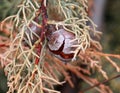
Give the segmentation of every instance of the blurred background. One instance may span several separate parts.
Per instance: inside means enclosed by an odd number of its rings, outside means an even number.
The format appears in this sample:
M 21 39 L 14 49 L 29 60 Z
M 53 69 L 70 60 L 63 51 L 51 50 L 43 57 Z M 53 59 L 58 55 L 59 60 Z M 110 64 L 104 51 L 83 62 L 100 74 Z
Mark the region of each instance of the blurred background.
M 89 9 L 88 13 L 92 20 L 96 23 L 98 27 L 97 30 L 102 32 L 103 33 L 101 37 L 100 43 L 101 43 L 103 47 L 103 51 L 106 53 L 120 54 L 120 0 L 88 0 L 89 2 Z M 16 11 L 17 4 L 19 4 L 21 0 L 0 0 L 0 22 L 5 18 L 10 15 L 15 14 L 17 10 Z M 113 93 L 120 93 L 120 78 L 117 78 L 108 82 L 107 81 L 107 85 L 113 90 Z M 3 72 L 4 72 L 2 68 L 0 66 L 0 93 L 6 93 L 6 92 L 8 88 L 4 86 L 8 85 L 6 83 L 6 78 Z M 103 61 L 103 67 L 106 72 L 107 72 L 109 77 L 112 77 L 116 75 L 120 74 L 120 73 L 116 73 L 115 68 L 114 68 L 105 61 Z M 91 77 L 96 77 L 102 81 L 101 75 L 100 77 L 97 73 L 96 73 Z M 97 92 L 92 92 L 95 90 L 92 90 L 85 93 L 95 93 Z M 0 35 L 4 35 L 5 34 L 1 31 L 0 30 Z M 116 63 L 120 65 L 120 61 L 118 60 L 114 60 L 119 63 Z
M 119 54 L 120 54 L 120 10 L 119 12 L 120 8 L 120 0 L 88 0 L 89 2 L 90 12 L 89 14 L 92 19 L 98 27 L 97 30 L 102 32 L 103 33 L 101 39 L 101 41 L 100 41 L 102 45 L 104 53 Z M 113 93 L 120 93 L 120 87 L 119 89 L 120 83 L 120 78 L 116 78 L 116 79 L 110 81 L 106 84 L 113 90 Z M 116 73 L 114 68 L 112 68 L 112 67 L 108 62 L 104 61 L 103 62 L 103 67 L 106 72 L 107 72 L 109 77 L 112 77 L 116 75 L 120 74 L 120 73 Z M 97 76 L 98 78 L 98 79 L 102 80 L 100 76 L 96 73 L 96 74 L 92 76 Z M 117 63 L 118 64 L 120 65 L 120 61 L 119 60 L 115 60 Z M 88 91 L 90 92 L 86 92 L 89 93 L 95 93 L 97 92 Z

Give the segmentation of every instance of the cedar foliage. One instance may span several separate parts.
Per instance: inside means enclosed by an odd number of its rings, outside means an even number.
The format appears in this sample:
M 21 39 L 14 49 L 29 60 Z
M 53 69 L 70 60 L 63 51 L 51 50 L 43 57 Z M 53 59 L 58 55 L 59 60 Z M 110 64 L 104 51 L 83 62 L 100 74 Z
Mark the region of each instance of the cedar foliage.
M 102 52 L 102 47 L 100 43 L 96 40 L 91 37 L 99 38 L 101 33 L 96 31 L 96 26 L 88 16 L 87 12 L 88 10 L 88 1 L 86 0 L 48 0 L 47 5 L 47 11 L 48 15 L 47 24 L 51 25 L 55 25 L 57 30 L 57 26 L 61 25 L 69 32 L 75 34 L 75 39 L 78 43 L 74 46 L 78 48 L 74 51 L 70 51 L 74 53 L 73 62 L 65 63 L 55 57 L 51 55 L 49 50 L 47 46 L 48 41 L 45 38 L 42 42 L 39 38 L 42 38 L 32 31 L 32 29 L 28 26 L 32 23 L 39 27 L 43 26 L 42 21 L 44 18 L 41 16 L 39 16 L 40 22 L 37 23 L 34 19 L 36 16 L 38 17 L 40 6 L 42 0 L 21 0 L 19 4 L 17 5 L 17 9 L 14 13 L 14 15 L 9 16 L 1 22 L 1 30 L 6 36 L 0 36 L 0 52 L 1 66 L 4 67 L 4 70 L 7 76 L 8 84 L 9 90 L 8 88 L 8 93 L 35 93 L 61 93 L 54 87 L 58 85 L 63 85 L 67 82 L 70 87 L 73 88 L 78 87 L 78 93 L 82 93 L 90 90 L 85 88 L 83 90 L 79 81 L 80 86 L 75 86 L 75 82 L 74 82 L 73 78 L 81 80 L 91 86 L 97 91 L 101 93 L 112 93 L 111 89 L 107 86 L 99 82 L 96 77 L 91 79 L 92 71 L 97 70 L 105 79 L 109 79 L 108 75 L 103 69 L 102 62 L 102 58 L 104 58 L 119 72 L 120 70 L 119 66 L 116 64 L 112 58 L 116 59 L 120 59 L 120 55 L 106 54 Z M 34 38 L 33 33 L 39 39 L 32 44 L 32 38 Z M 25 46 L 23 42 L 24 38 L 29 46 Z M 39 59 L 37 64 L 35 64 L 36 58 Z M 30 29 L 29 33 L 26 33 L 26 29 Z M 65 80 L 60 81 L 62 76 Z M 70 25 L 70 28 L 65 27 Z M 88 23 L 91 24 L 92 25 L 88 25 Z M 64 93 L 64 89 L 63 92 Z

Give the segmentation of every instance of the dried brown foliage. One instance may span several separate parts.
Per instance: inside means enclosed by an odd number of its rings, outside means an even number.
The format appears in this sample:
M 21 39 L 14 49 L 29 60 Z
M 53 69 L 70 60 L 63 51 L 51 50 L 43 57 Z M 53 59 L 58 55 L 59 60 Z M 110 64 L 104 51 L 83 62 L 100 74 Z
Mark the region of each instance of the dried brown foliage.
M 57 8 L 60 8 L 60 13 L 62 12 L 64 16 L 59 22 L 55 20 L 52 19 L 51 15 L 49 16 L 51 20 L 48 20 L 48 24 L 52 24 L 57 25 L 55 26 L 61 25 L 67 30 L 75 34 L 76 38 L 75 40 L 78 40 L 78 45 L 74 46 L 78 48 L 74 51 L 72 51 L 74 54 L 73 62 L 65 63 L 56 58 L 52 55 L 51 54 L 47 47 L 47 41 L 45 40 L 44 42 L 40 42 L 40 40 L 36 41 L 34 45 L 33 46 L 30 39 L 28 35 L 28 42 L 30 46 L 29 47 L 25 46 L 24 45 L 22 41 L 23 40 L 26 27 L 28 27 L 31 22 L 35 24 L 40 25 L 33 20 L 36 15 L 37 9 L 39 8 L 39 4 L 36 0 L 30 1 L 32 0 L 23 0 L 23 1 L 19 7 L 18 13 L 16 15 L 6 18 L 1 24 L 2 29 L 1 30 L 3 33 L 7 35 L 7 36 L 0 36 L 0 65 L 5 68 L 4 69 L 7 76 L 9 89 L 7 93 L 44 93 L 61 93 L 53 88 L 56 85 L 61 85 L 65 83 L 65 82 L 69 82 L 69 83 L 71 87 L 75 87 L 74 83 L 71 81 L 71 77 L 68 72 L 69 71 L 73 73 L 79 78 L 90 85 L 90 86 L 94 86 L 95 89 L 101 93 L 112 93 L 112 92 L 108 86 L 104 85 L 105 84 L 99 84 L 99 82 L 96 78 L 90 78 L 91 72 L 91 68 L 93 71 L 93 69 L 101 73 L 105 79 L 109 79 L 106 72 L 102 69 L 102 67 L 101 62 L 102 62 L 101 58 L 103 57 L 115 68 L 119 73 L 120 69 L 119 66 L 110 58 L 115 58 L 120 59 L 120 55 L 108 54 L 106 54 L 102 52 L 102 48 L 99 42 L 100 41 L 93 40 L 90 35 L 89 33 L 92 32 L 95 36 L 99 36 L 99 32 L 98 32 L 94 29 L 96 28 L 94 24 L 88 17 L 86 12 L 87 6 L 87 1 L 85 0 L 74 0 L 78 3 L 70 3 L 73 1 L 68 2 L 67 0 L 57 0 L 58 4 Z M 36 46 L 37 45 L 35 44 L 42 43 L 42 47 L 40 55 L 37 54 Z M 39 58 L 39 64 L 35 64 L 35 61 L 36 57 Z M 87 23 L 89 21 L 92 23 L 93 27 L 88 26 Z M 61 76 L 65 76 L 64 81 L 61 82 L 60 79 Z M 69 30 L 66 26 L 73 26 Z M 79 93 L 84 93 L 81 89 Z M 65 12 L 66 10 L 70 10 L 70 12 Z M 31 15 L 27 16 L 28 13 L 31 13 Z M 66 6 L 62 5 L 64 2 Z M 75 17 L 72 17 L 74 13 Z M 13 24 L 9 24 L 10 21 Z M 81 16 L 79 17 L 77 19 L 77 16 Z M 85 65 L 85 67 L 83 66 L 81 65 Z M 50 1 L 47 2 L 50 3 Z M 21 13 L 22 17 L 20 15 Z M 81 13 L 80 15 L 78 14 Z M 12 27 L 11 29 L 9 28 Z M 12 29 L 15 28 L 14 30 Z

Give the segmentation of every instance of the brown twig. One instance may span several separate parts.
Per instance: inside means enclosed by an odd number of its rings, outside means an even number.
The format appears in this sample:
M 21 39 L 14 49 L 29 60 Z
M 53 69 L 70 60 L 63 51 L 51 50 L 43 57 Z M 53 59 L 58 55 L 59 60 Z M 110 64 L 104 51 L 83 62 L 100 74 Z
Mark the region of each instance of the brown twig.
M 82 91 L 83 93 L 89 90 L 94 88 L 95 87 L 100 86 L 100 85 L 108 82 L 116 78 L 119 78 L 120 76 L 120 75 L 116 75 L 118 76 L 115 76 L 107 80 L 105 80 L 102 82 L 96 84 L 90 87 L 83 90 Z
M 40 41 L 38 45 L 36 46 L 37 52 L 37 53 L 40 57 L 42 47 L 42 43 L 43 43 L 45 37 L 45 33 L 47 22 L 47 12 L 45 2 L 45 0 L 42 0 L 41 3 L 41 7 L 39 9 L 39 14 L 43 15 L 42 16 L 42 25 L 41 30 Z M 39 62 L 39 58 L 37 57 L 36 56 L 35 64 L 38 64 Z

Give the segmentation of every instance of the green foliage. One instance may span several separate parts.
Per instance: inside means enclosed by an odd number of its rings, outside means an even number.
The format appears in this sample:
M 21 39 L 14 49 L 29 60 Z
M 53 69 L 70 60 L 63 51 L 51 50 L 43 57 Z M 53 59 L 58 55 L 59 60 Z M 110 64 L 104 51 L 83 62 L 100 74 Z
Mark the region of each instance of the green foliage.
M 88 67 L 86 68 L 82 68 L 78 66 L 80 65 L 73 65 L 77 63 L 78 62 L 69 63 L 67 65 L 63 63 L 59 60 L 54 58 L 50 55 L 48 50 L 46 46 L 47 42 L 45 40 L 45 43 L 40 41 L 36 42 L 36 44 L 40 42 L 43 46 L 42 51 L 40 55 L 37 54 L 36 45 L 32 45 L 28 34 L 28 42 L 30 43 L 30 47 L 29 48 L 24 46 L 22 42 L 27 26 L 29 29 L 29 25 L 31 22 L 35 24 L 40 25 L 33 20 L 39 7 L 39 5 L 36 1 L 36 0 L 32 2 L 32 0 L 3 0 L 5 1 L 0 1 L 0 8 L 1 16 L 0 14 L 1 19 L 5 18 L 6 16 L 16 14 L 15 16 L 11 16 L 12 21 L 14 26 L 18 27 L 17 31 L 12 31 L 10 41 L 9 49 L 3 53 L 1 54 L 4 54 L 6 59 L 2 56 L 5 61 L 6 62 L 0 62 L 5 64 L 5 70 L 8 74 L 7 79 L 8 77 L 8 82 L 9 92 L 17 91 L 20 93 L 27 93 L 25 92 L 32 93 L 38 93 L 38 92 L 42 93 L 45 91 L 49 91 L 47 92 L 52 93 L 54 92 L 59 93 L 58 91 L 54 90 L 54 85 L 61 85 L 64 83 L 59 81 L 59 78 L 57 74 L 59 74 L 65 77 L 65 81 L 68 81 L 71 85 L 70 77 L 66 70 L 70 70 L 70 71 L 75 73 L 78 77 L 91 86 L 95 85 L 95 82 L 98 83 L 100 82 L 95 80 L 97 79 L 96 75 L 94 79 L 87 77 L 90 73 L 90 69 L 95 70 L 99 73 L 101 73 L 104 78 L 108 78 L 107 74 L 103 69 L 105 68 L 101 59 L 101 56 L 106 58 L 112 64 L 113 68 L 116 68 L 119 72 L 119 67 L 110 59 L 111 55 L 110 56 L 101 52 L 101 47 L 99 43 L 99 41 L 93 40 L 89 35 L 89 31 L 93 31 L 93 34 L 97 34 L 96 30 L 95 32 L 95 24 L 89 19 L 86 11 L 87 7 L 87 0 L 48 0 L 49 5 L 48 6 L 48 24 L 61 25 L 63 25 L 64 29 L 66 29 L 70 32 L 74 33 L 76 37 L 76 40 L 80 43 L 77 45 L 73 47 L 77 47 L 76 46 L 79 48 L 75 51 L 71 51 L 75 53 L 75 58 L 80 50 L 84 50 L 79 54 L 79 64 L 85 63 Z M 106 91 L 106 92 L 103 93 L 109 93 L 105 90 L 107 87 L 103 85 L 102 89 L 98 86 L 97 85 L 96 90 L 102 93 L 102 91 Z M 89 25 L 88 27 L 87 23 L 89 20 L 93 25 L 94 31 Z M 37 58 L 41 59 L 38 65 L 34 64 Z M 67 26 L 71 26 L 70 29 L 65 28 Z M 92 93 L 94 92 L 88 91 L 88 93 Z M 84 73 L 88 74 L 84 76 L 83 72 Z M 14 32 L 16 35 L 15 37 L 13 34 Z
M 119 11 L 120 7 L 120 1 L 118 0 L 116 0 L 112 1 L 114 0 L 109 0 L 107 5 L 105 15 L 106 27 L 106 31 L 107 31 L 105 36 L 107 40 L 108 37 L 108 43 L 109 41 L 108 45 L 109 44 L 106 48 L 110 48 L 109 49 L 111 52 L 120 53 L 120 46 L 119 48 L 120 40 L 120 15 L 119 17 L 120 13 Z
M 7 17 L 7 16 L 15 14 L 17 10 L 17 5 L 23 0 L 0 0 L 0 21 Z
M 8 92 L 7 82 L 7 78 L 4 74 L 3 68 L 2 70 L 0 67 L 0 93 L 6 93 L 7 90 Z

